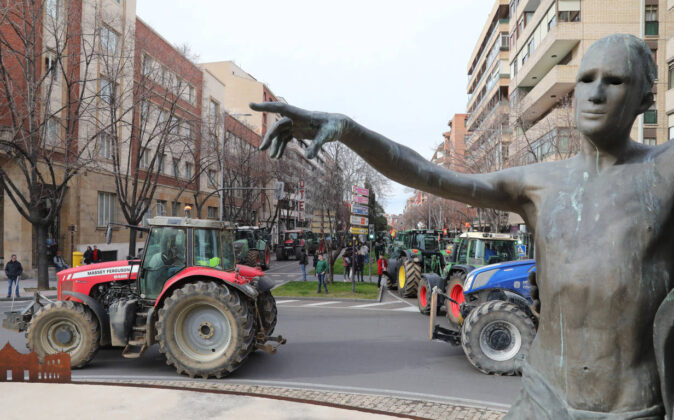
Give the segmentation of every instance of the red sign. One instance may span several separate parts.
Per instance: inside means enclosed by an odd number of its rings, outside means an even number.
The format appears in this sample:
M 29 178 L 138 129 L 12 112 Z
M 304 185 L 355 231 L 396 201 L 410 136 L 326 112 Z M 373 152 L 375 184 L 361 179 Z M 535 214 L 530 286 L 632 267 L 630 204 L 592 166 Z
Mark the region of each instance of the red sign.
M 364 196 L 369 196 L 369 190 L 364 188 L 361 188 L 357 186 L 353 185 L 352 188 L 352 193 Z
M 368 200 L 369 201 L 367 197 L 365 197 L 353 194 L 351 202 L 353 203 L 368 204 Z
M 300 221 L 304 221 L 304 212 L 305 208 L 304 205 L 305 197 L 304 180 L 300 179 L 302 180 L 299 180 L 299 190 L 298 211 L 298 220 Z

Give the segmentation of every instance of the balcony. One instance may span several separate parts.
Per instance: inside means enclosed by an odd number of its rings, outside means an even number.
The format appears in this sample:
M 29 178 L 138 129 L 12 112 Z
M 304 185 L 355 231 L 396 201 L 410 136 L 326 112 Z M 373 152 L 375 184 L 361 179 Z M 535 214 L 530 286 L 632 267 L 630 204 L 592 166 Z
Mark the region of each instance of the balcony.
M 534 86 L 560 61 L 569 54 L 580 41 L 581 32 L 579 31 L 580 25 L 578 22 L 560 22 L 554 26 L 522 67 L 517 76 L 511 75 L 511 81 L 514 81 L 513 86 L 518 88 Z
M 526 121 L 532 121 L 537 119 L 563 97 L 574 89 L 576 81 L 576 76 L 578 69 L 578 65 L 556 65 L 550 70 L 536 86 L 522 99 L 517 107 L 517 111 L 522 119 Z
M 670 89 L 665 92 L 665 94 L 666 114 L 670 114 L 674 113 L 674 89 Z

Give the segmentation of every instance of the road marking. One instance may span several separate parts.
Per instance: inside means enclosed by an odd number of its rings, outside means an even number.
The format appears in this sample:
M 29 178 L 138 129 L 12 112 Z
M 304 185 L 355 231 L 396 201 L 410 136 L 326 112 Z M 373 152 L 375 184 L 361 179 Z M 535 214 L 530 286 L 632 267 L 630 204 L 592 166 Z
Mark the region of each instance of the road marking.
M 302 306 L 309 307 L 320 306 L 325 305 L 337 303 L 340 303 L 337 301 L 328 301 L 324 302 L 320 302 L 308 304 Z
M 396 302 L 378 302 L 376 303 L 363 304 L 361 305 L 350 306 L 350 308 L 363 308 L 375 306 L 389 305 L 394 304 L 399 304 Z
M 387 293 L 391 296 L 398 300 L 399 301 L 404 303 L 407 305 L 412 306 L 410 307 L 415 307 L 415 305 L 413 305 L 410 303 L 399 297 L 394 294 L 389 290 L 387 290 Z
M 413 312 L 417 312 L 418 310 L 418 308 L 411 306 L 407 306 L 409 307 L 405 307 L 396 309 L 392 309 L 392 310 L 399 311 Z
M 276 300 L 276 304 L 282 304 L 294 302 L 296 302 L 299 300 Z

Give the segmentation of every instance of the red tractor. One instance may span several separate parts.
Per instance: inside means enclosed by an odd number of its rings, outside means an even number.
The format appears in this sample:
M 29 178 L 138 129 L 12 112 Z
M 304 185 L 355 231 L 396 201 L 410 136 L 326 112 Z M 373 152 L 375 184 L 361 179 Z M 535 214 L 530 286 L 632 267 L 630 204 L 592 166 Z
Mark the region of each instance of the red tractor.
M 72 367 L 82 367 L 92 360 L 100 346 L 123 347 L 123 357 L 138 358 L 151 345 L 156 343 L 170 365 L 191 377 L 223 377 L 238 369 L 256 347 L 273 354 L 277 349 L 269 341 L 285 344 L 285 338 L 272 336 L 277 320 L 277 308 L 270 290 L 273 284 L 259 269 L 235 265 L 232 231 L 222 222 L 175 217 L 156 217 L 149 221 L 148 235 L 142 258 L 75 267 L 58 272 L 58 301 L 51 301 L 37 294 L 33 303 L 22 311 L 9 313 L 2 325 L 9 330 L 26 331 L 27 346 L 41 357 L 47 354 L 66 352 L 70 354 Z M 110 226 L 106 235 L 110 238 Z

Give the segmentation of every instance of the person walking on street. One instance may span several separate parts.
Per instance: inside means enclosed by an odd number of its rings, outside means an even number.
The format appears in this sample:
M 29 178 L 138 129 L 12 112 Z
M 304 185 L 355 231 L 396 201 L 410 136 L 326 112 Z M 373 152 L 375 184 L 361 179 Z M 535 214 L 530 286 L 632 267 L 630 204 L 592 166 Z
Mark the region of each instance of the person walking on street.
M 344 282 L 346 282 L 350 281 L 349 270 L 350 272 L 351 266 L 352 257 L 351 255 L 350 248 L 346 248 L 342 259 L 344 274 Z
M 101 262 L 101 252 L 97 247 L 95 244 L 93 247 L 93 252 L 92 259 L 93 263 L 97 263 Z
M 8 289 L 7 298 L 10 298 L 12 293 L 12 286 L 15 282 L 15 297 L 18 298 L 20 297 L 19 290 L 19 279 L 22 273 L 23 269 L 21 263 L 17 259 L 16 255 L 12 253 L 11 260 L 5 265 L 5 274 L 7 275 L 9 284 Z
M 387 262 L 384 258 L 383 254 L 380 254 L 377 263 L 378 283 L 378 287 L 381 287 L 381 279 L 384 272 L 387 271 Z
M 318 293 L 322 292 L 321 291 L 321 285 L 323 285 L 326 295 L 328 292 L 327 285 L 325 280 L 325 276 L 328 268 L 327 262 L 324 259 L 323 254 L 318 255 L 319 260 L 316 267 L 316 271 L 318 276 Z
M 300 265 L 303 277 L 303 281 L 306 281 L 306 266 L 308 262 L 306 251 L 302 248 L 299 261 L 299 265 Z
M 91 247 L 92 246 L 87 246 L 87 250 L 83 253 L 83 260 L 84 264 L 91 264 L 93 260 L 93 251 Z
M 369 248 L 366 243 L 363 243 L 363 244 L 360 250 L 361 254 L 364 256 L 365 262 L 365 263 L 369 263 Z
M 360 282 L 363 282 L 363 273 L 365 261 L 365 257 L 362 252 L 359 252 L 357 257 L 357 261 L 356 272 Z
M 313 256 L 313 259 L 312 264 L 315 271 L 315 276 L 317 276 L 317 272 L 316 269 L 319 257 L 319 252 L 315 252 Z M 322 254 L 321 252 L 320 254 Z
M 53 259 L 54 264 L 56 267 L 58 271 L 63 270 L 69 268 L 69 265 L 66 263 L 61 255 L 61 252 L 57 250 L 55 255 Z

